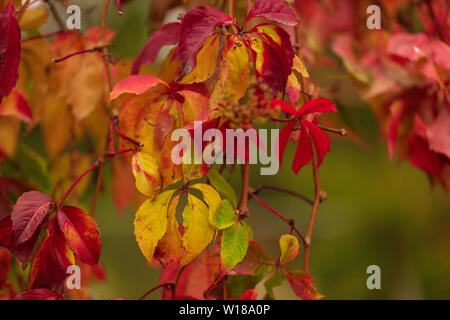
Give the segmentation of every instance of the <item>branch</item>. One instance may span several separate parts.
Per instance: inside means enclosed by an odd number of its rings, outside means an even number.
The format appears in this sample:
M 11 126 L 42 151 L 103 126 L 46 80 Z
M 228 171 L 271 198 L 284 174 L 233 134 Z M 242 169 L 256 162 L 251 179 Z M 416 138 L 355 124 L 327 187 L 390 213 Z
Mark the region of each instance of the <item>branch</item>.
M 72 53 L 64 57 L 60 58 L 52 58 L 52 62 L 54 63 L 58 63 L 66 60 L 72 57 L 83 54 L 87 53 L 98 52 L 102 52 L 105 46 L 94 46 L 96 47 L 92 47 L 92 48 L 79 51 Z
M 265 189 L 268 189 L 286 193 L 298 198 L 302 200 L 311 205 L 313 205 L 313 200 L 312 200 L 305 196 L 297 192 L 284 188 L 275 186 L 267 185 L 261 185 L 254 189 L 254 191 L 252 193 L 256 195 L 260 193 L 259 192 Z
M 250 163 L 246 162 L 246 163 L 242 165 L 242 192 L 238 207 L 238 208 L 240 215 L 244 217 L 248 215 L 249 211 L 248 207 L 249 187 Z
M 291 233 L 293 229 L 300 238 L 304 244 L 306 250 L 306 244 L 307 246 L 306 240 L 301 233 L 295 226 L 295 221 L 292 219 L 286 217 L 274 209 L 262 200 L 255 195 L 254 192 L 250 192 L 250 196 L 260 204 L 263 206 L 278 217 L 287 223 L 291 228 Z

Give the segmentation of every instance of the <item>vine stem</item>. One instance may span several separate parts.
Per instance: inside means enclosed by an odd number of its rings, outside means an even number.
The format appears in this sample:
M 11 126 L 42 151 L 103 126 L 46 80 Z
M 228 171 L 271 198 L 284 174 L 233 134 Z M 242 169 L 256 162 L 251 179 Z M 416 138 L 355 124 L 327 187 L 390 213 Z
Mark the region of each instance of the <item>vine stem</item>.
M 146 292 L 144 295 L 139 298 L 139 300 L 141 300 L 145 299 L 148 295 L 157 290 L 161 288 L 167 289 L 174 290 L 174 284 L 170 282 L 168 283 L 166 283 L 160 284 Z
M 63 20 L 58 13 L 57 9 L 54 4 L 51 0 L 45 0 L 45 1 L 48 5 L 50 10 L 58 25 L 61 30 L 66 30 L 66 27 Z
M 242 192 L 238 207 L 238 209 L 241 215 L 246 216 L 249 211 L 248 206 L 249 188 L 250 190 L 249 183 L 250 169 L 250 165 L 247 161 L 246 163 L 242 165 Z
M 313 200 L 309 199 L 309 198 L 297 192 L 293 191 L 292 190 L 276 186 L 266 185 L 261 185 L 257 187 L 256 187 L 252 193 L 256 195 L 263 190 L 266 189 L 272 190 L 289 194 L 302 200 L 311 205 L 313 205 Z
M 250 191 L 250 196 L 260 204 L 278 217 L 284 221 L 291 227 L 290 232 L 295 231 L 296 233 L 300 238 L 304 244 L 306 250 L 306 245 L 307 245 L 305 237 L 300 232 L 295 225 L 295 221 L 292 219 L 286 217 L 266 203 L 254 194 L 253 190 L 251 193 Z
M 314 180 L 315 190 L 315 194 L 313 206 L 311 212 L 310 219 L 307 231 L 305 240 L 304 263 L 304 270 L 307 271 L 309 270 L 310 256 L 310 251 L 312 235 L 317 215 L 318 209 L 320 203 L 323 198 L 323 192 L 320 185 L 320 178 L 317 163 L 317 152 L 316 148 L 313 148 L 312 167 Z M 311 145 L 315 146 L 314 145 L 311 140 Z

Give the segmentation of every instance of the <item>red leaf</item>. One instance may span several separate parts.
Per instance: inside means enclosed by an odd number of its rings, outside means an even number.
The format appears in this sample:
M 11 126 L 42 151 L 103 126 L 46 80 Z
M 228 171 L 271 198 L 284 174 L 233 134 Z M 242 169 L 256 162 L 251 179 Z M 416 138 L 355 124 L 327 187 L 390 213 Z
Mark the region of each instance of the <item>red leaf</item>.
M 42 193 L 34 191 L 24 193 L 20 196 L 15 205 L 11 214 L 12 224 L 12 249 L 23 266 L 30 261 L 34 246 L 38 236 L 40 227 L 47 216 L 50 210 L 56 206 L 50 197 Z
M 450 111 L 447 111 L 447 109 L 443 108 L 434 122 L 434 123 L 427 128 L 427 136 L 429 141 L 430 147 L 433 151 L 438 152 L 447 156 L 450 160 Z
M 0 245 L 9 248 L 11 245 L 12 223 L 12 221 L 10 217 L 11 216 L 8 216 L 1 219 L 0 220 Z
M 163 81 L 154 76 L 150 75 L 132 75 L 122 80 L 116 84 L 110 94 L 110 100 L 114 100 L 122 94 L 125 93 L 129 93 L 139 95 L 141 95 L 151 88 L 159 84 L 165 85 L 167 87 L 169 86 Z
M 281 131 L 279 135 L 279 139 L 278 158 L 281 165 L 282 163 L 286 146 L 289 140 L 291 134 L 294 127 L 298 122 L 297 120 L 293 120 L 288 123 Z
M 51 291 L 47 289 L 33 289 L 18 294 L 11 300 L 61 300 L 63 299 L 61 295 L 61 294 Z
M 257 298 L 258 293 L 256 289 L 249 289 L 243 293 L 240 298 L 240 300 L 256 300 Z
M 0 101 L 11 92 L 17 82 L 18 76 L 18 70 L 21 54 L 21 32 L 15 17 L 15 8 L 10 1 L 0 12 Z
M 0 289 L 5 286 L 6 283 L 8 278 L 8 274 L 10 269 L 11 256 L 9 250 L 5 248 L 0 248 Z
M 326 112 L 336 112 L 335 104 L 329 100 L 321 98 L 317 99 L 314 99 L 310 100 L 303 105 L 298 112 L 299 116 L 304 116 L 309 114 L 314 113 L 320 114 Z
M 298 20 L 295 13 L 292 8 L 287 5 L 281 0 L 260 0 L 252 7 L 247 17 L 247 21 L 252 18 L 257 17 L 261 17 L 279 23 L 290 26 L 294 26 L 298 24 Z
M 300 134 L 298 143 L 295 155 L 293 161 L 292 165 L 292 169 L 296 175 L 300 169 L 311 161 L 313 154 L 313 152 L 308 133 L 303 123 L 300 124 Z
M 58 223 L 63 233 L 68 246 L 71 250 L 75 252 L 80 260 L 85 263 L 93 266 L 97 265 L 100 256 L 101 250 L 100 232 L 93 217 L 89 216 L 86 212 L 78 208 L 74 207 L 64 206 L 57 214 Z
M 186 63 L 184 67 L 183 75 L 191 72 L 194 68 L 196 64 L 196 55 L 209 37 L 215 33 L 216 29 L 219 25 L 230 25 L 234 23 L 233 18 L 214 7 L 208 6 L 200 6 L 188 12 L 184 17 L 181 24 L 180 37 L 178 47 L 178 57 L 181 61 Z
M 300 270 L 296 270 L 290 271 L 283 269 L 283 273 L 284 272 L 295 294 L 300 298 L 304 300 L 315 300 L 323 297 L 318 293 L 316 289 L 313 285 L 312 279 L 310 275 L 307 271 Z
M 324 132 L 317 126 L 315 124 L 305 120 L 305 121 L 302 122 L 307 126 L 309 133 L 311 136 L 313 140 L 317 154 L 318 161 L 317 163 L 317 167 L 318 167 L 322 164 L 325 154 L 329 152 L 330 150 L 330 140 L 327 134 Z
M 132 74 L 137 74 L 141 66 L 151 64 L 153 63 L 162 47 L 168 45 L 173 45 L 177 44 L 181 27 L 181 23 L 170 23 L 161 27 L 161 29 L 152 33 L 151 37 L 148 40 L 134 62 L 132 68 Z
M 51 289 L 59 285 L 63 282 L 66 275 L 67 267 L 73 264 L 73 254 L 67 246 L 63 234 L 59 228 L 55 219 L 50 221 L 47 227 L 47 234 L 38 250 L 37 251 L 29 273 L 29 288 L 35 289 L 40 288 L 47 288 Z
M 282 112 L 297 117 L 299 117 L 297 112 L 295 108 L 290 104 L 282 100 L 276 99 L 272 99 L 271 104 L 273 106 L 280 106 Z

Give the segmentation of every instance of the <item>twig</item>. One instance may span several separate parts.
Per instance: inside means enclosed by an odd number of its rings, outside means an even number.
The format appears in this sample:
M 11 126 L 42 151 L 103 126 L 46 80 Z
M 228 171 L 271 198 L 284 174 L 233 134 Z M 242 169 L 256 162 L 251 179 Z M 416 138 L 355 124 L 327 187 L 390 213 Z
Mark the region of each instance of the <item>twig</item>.
M 250 165 L 247 161 L 246 163 L 242 165 L 242 192 L 238 207 L 239 212 L 241 216 L 247 216 L 249 212 L 248 208 L 249 186 Z
M 266 185 L 261 185 L 254 189 L 254 191 L 252 193 L 256 195 L 258 195 L 261 190 L 268 189 L 286 193 L 298 198 L 302 200 L 311 205 L 313 204 L 313 200 L 312 200 L 305 196 L 299 193 L 292 190 L 276 186 Z
M 116 1 L 118 12 L 119 15 L 123 15 L 123 12 L 121 6 L 121 0 L 116 0 Z
M 295 226 L 295 221 L 292 219 L 286 217 L 282 214 L 280 213 L 262 200 L 253 193 L 255 192 L 250 192 L 250 196 L 260 204 L 284 221 L 291 227 L 291 233 L 293 229 L 300 238 L 304 244 L 306 250 L 306 240 L 301 233 Z
M 103 50 L 104 46 L 95 46 L 95 47 L 88 49 L 83 50 L 75 52 L 61 58 L 52 58 L 52 62 L 54 63 L 58 63 L 66 60 L 74 56 L 82 54 L 96 52 L 100 52 Z
M 346 136 L 348 133 L 346 129 L 337 129 L 325 127 L 319 124 L 317 126 L 323 130 L 326 131 L 333 133 L 338 134 L 342 136 Z

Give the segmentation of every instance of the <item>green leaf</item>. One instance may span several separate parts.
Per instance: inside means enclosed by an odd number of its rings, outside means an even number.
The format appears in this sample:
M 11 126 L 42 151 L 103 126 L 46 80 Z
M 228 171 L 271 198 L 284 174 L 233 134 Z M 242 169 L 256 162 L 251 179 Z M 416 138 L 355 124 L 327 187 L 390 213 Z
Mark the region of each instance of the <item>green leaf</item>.
M 280 264 L 285 264 L 290 262 L 295 259 L 298 254 L 299 250 L 299 246 L 298 239 L 290 234 L 286 234 L 280 237 L 279 243 L 281 252 L 280 259 Z
M 277 287 L 283 284 L 283 283 L 286 279 L 286 277 L 283 271 L 279 269 L 276 270 L 276 271 L 264 284 L 267 293 L 266 294 L 265 299 L 269 299 L 272 300 L 274 299 L 273 288 Z
M 236 196 L 235 192 L 231 185 L 223 178 L 217 170 L 213 169 L 211 169 L 208 174 L 208 177 L 211 183 L 218 192 L 225 198 L 229 200 L 230 200 L 233 205 L 234 209 L 235 208 L 237 207 L 237 203 Z
M 252 231 L 250 227 L 243 222 L 239 221 L 230 227 L 224 230 L 222 237 L 221 246 L 221 258 L 223 267 L 229 270 L 231 270 L 239 263 L 243 260 L 246 255 L 249 243 L 249 241 L 252 237 Z
M 211 222 L 216 214 L 218 208 L 221 201 L 221 198 L 219 194 L 212 186 L 205 184 L 199 183 L 201 184 L 196 184 L 191 187 L 198 190 L 202 193 L 203 197 L 203 198 L 207 205 L 209 210 L 209 221 Z
M 226 199 L 223 199 L 220 203 L 218 208 L 215 214 L 210 222 L 218 229 L 224 229 L 229 227 L 233 225 L 233 224 L 237 219 L 237 215 L 230 201 Z

